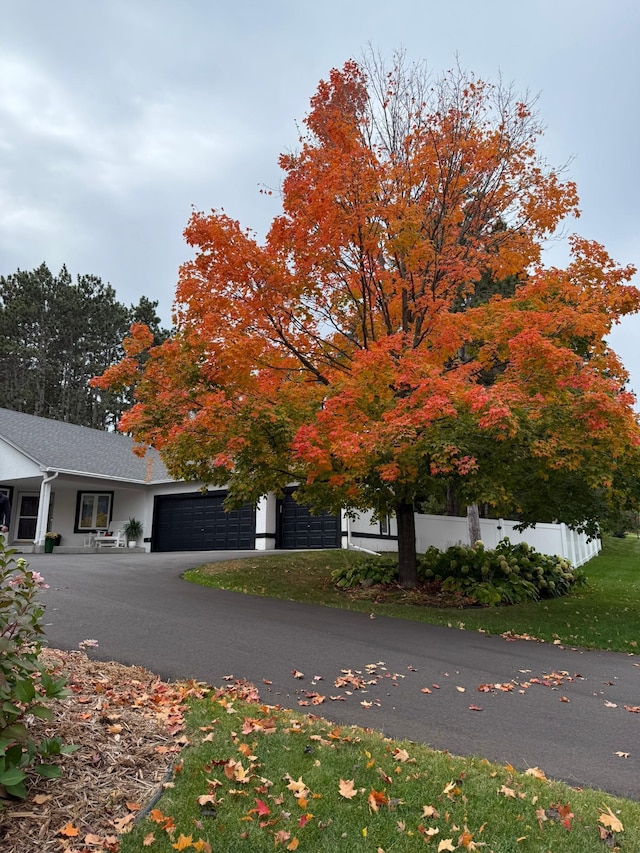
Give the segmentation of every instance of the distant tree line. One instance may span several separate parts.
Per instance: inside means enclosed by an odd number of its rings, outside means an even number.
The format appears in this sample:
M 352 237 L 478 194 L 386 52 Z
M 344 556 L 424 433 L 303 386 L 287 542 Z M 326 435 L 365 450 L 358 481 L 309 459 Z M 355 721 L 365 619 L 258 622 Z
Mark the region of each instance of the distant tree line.
M 110 429 L 132 401 L 124 394 L 93 389 L 88 386 L 88 380 L 119 361 L 123 355 L 121 343 L 133 323 L 142 322 L 148 325 L 158 344 L 170 334 L 162 328 L 156 310 L 159 303 L 142 296 L 138 304 L 127 306 L 117 300 L 114 288 L 93 274 L 77 275 L 75 282 L 65 266 L 54 276 L 45 263 L 32 271 L 19 270 L 8 276 L 0 276 L 0 407 L 100 429 Z

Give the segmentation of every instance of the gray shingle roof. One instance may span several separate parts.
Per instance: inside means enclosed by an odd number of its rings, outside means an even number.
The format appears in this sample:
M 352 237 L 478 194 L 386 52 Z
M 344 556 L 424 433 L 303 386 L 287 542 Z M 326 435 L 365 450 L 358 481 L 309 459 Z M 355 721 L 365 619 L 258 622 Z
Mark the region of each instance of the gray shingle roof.
M 137 457 L 132 451 L 133 441 L 130 437 L 0 408 L 0 436 L 46 470 L 92 475 L 145 483 L 171 480 L 157 452 L 150 448 L 144 458 Z

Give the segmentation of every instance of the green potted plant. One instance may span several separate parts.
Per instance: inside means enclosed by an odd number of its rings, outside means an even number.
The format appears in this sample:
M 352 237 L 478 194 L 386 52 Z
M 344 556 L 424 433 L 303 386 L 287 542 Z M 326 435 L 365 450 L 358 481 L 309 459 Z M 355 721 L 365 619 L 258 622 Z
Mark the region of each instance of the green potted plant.
M 45 532 L 45 553 L 52 553 L 54 545 L 59 545 L 61 541 L 61 534 L 54 532 Z
M 124 525 L 123 530 L 128 543 L 129 547 L 135 547 L 138 539 L 142 534 L 143 530 L 143 526 L 141 522 L 135 518 L 129 518 L 128 522 Z

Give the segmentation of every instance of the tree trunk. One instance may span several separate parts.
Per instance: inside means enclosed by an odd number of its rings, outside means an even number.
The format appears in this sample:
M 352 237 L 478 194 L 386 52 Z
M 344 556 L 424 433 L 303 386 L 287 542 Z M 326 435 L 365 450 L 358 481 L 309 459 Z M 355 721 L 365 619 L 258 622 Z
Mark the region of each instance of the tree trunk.
M 481 541 L 481 533 L 479 511 L 479 506 L 475 503 L 467 506 L 467 515 L 469 538 L 469 544 L 473 547 L 477 541 Z
M 412 502 L 402 502 L 397 504 L 395 509 L 398 529 L 398 565 L 399 583 L 403 587 L 408 589 L 417 587 L 417 566 L 414 506 Z
M 459 516 L 459 504 L 454 485 L 450 482 L 447 483 L 446 504 L 446 516 Z

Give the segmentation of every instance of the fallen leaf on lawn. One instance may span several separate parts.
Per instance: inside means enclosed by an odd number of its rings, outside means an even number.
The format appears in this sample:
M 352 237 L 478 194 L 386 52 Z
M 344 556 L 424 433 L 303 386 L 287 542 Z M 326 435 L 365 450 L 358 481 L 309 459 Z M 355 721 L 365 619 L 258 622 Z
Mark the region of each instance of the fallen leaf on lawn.
M 435 808 L 431 805 L 424 805 L 423 808 L 423 812 L 422 816 L 425 817 L 432 818 L 432 817 L 437 819 L 439 816 L 439 814 Z
M 603 804 L 603 808 L 600 809 L 600 814 L 598 820 L 600 823 L 609 828 L 614 832 L 622 832 L 624 828 L 620 820 L 611 810 L 606 804 Z
M 306 797 L 309 792 L 309 788 L 305 784 L 300 776 L 298 780 L 294 780 L 288 773 L 284 778 L 289 781 L 286 787 L 293 793 L 296 798 Z
M 275 846 L 282 844 L 290 840 L 291 836 L 290 832 L 283 830 L 278 830 L 274 835 L 274 840 Z
M 256 806 L 256 810 L 259 816 L 266 816 L 270 814 L 270 810 L 266 803 L 262 800 L 256 798 L 255 800 Z
M 408 753 L 405 749 L 395 748 L 393 751 L 393 759 L 402 763 L 408 761 L 410 757 Z
M 156 840 L 153 832 L 147 834 L 144 838 L 142 843 L 144 847 L 148 847 L 155 843 Z
M 598 825 L 599 836 L 601 841 L 604 842 L 606 847 L 620 849 L 616 847 L 616 841 L 614 833 L 602 826 Z
M 465 826 L 465 830 L 461 834 L 458 839 L 458 846 L 474 850 L 478 848 L 473 842 L 473 835 Z
M 354 787 L 354 780 L 345 780 L 341 778 L 339 782 L 339 794 L 343 797 L 347 799 L 351 799 L 357 795 L 357 791 Z
M 541 829 L 542 827 L 542 823 L 546 822 L 549 818 L 546 814 L 545 809 L 541 808 L 536 809 L 535 815 Z
M 58 834 L 63 835 L 69 837 L 77 837 L 79 833 L 79 829 L 68 822 L 63 828 L 58 831 Z
M 540 768 L 536 767 L 532 767 L 527 769 L 525 775 L 529 775 L 542 780 L 546 780 L 547 778 L 544 772 Z
M 497 794 L 503 794 L 507 798 L 516 798 L 516 794 L 514 790 L 505 785 L 502 785 Z
M 171 845 L 173 848 L 179 851 L 184 850 L 192 846 L 193 839 L 193 835 L 187 836 L 180 834 L 177 842 Z
M 384 805 L 388 803 L 389 799 L 386 795 L 384 791 L 379 792 L 372 789 L 368 797 L 368 805 L 374 812 L 378 812 L 380 805 Z
M 444 787 L 443 792 L 449 799 L 453 800 L 454 796 L 461 792 L 455 781 L 452 781 Z
M 455 847 L 452 839 L 444 839 L 439 843 L 438 848 L 438 853 L 442 853 L 442 851 L 455 851 Z
M 571 811 L 570 804 L 563 805 L 559 804 L 551 804 L 549 808 L 545 810 L 545 815 L 550 819 L 560 822 L 569 830 L 571 830 L 571 819 L 575 816 Z
M 296 851 L 299 845 L 299 840 L 295 836 L 288 845 L 286 849 L 290 851 Z
M 301 679 L 304 678 L 304 674 L 296 669 L 295 668 L 292 672 L 293 677 L 297 679 Z
M 616 754 L 615 755 L 622 758 L 629 758 L 630 753 L 626 752 L 618 751 L 614 753 Z

